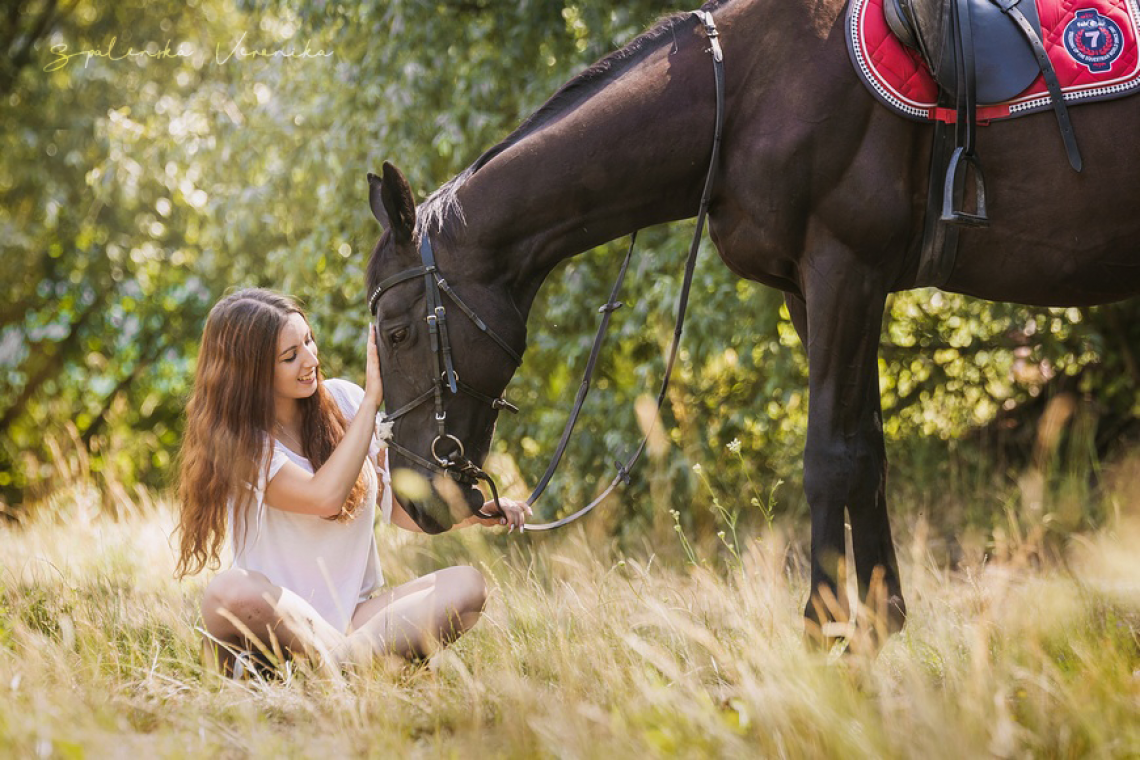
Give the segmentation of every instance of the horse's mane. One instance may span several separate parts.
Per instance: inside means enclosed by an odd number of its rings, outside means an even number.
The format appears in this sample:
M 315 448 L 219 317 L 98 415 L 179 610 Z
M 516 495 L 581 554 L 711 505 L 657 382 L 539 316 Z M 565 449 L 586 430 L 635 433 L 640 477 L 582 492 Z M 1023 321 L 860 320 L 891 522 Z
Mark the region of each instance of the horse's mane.
M 422 230 L 441 232 L 446 219 L 453 216 L 463 222 L 463 211 L 456 194 L 471 177 L 498 155 L 572 111 L 661 46 L 668 39 L 673 39 L 674 23 L 691 14 L 679 13 L 664 17 L 650 29 L 622 48 L 604 57 L 569 81 L 501 142 L 483 153 L 474 163 L 427 198 L 417 211 L 417 226 Z

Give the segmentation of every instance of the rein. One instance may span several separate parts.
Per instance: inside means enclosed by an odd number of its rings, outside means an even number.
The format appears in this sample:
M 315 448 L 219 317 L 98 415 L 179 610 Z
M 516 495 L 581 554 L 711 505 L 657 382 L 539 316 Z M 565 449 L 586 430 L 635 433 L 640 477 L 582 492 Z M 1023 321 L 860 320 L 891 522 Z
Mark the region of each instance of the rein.
M 495 504 L 499 506 L 498 489 L 492 477 L 465 456 L 463 442 L 446 431 L 446 412 L 443 407 L 444 386 L 454 395 L 461 391 L 497 410 L 504 409 L 516 414 L 519 410 L 502 397 L 495 398 L 479 392 L 462 382 L 454 368 L 445 308 L 441 300 L 444 293 L 486 335 L 491 339 L 520 367 L 521 355 L 487 325 L 455 292 L 438 271 L 429 235 L 425 232 L 420 241 L 421 266 L 402 271 L 380 282 L 368 300 L 370 312 L 375 316 L 379 297 L 392 286 L 423 276 L 428 312 L 427 318 L 431 348 L 435 363 L 432 387 L 385 417 L 389 421 L 397 419 L 430 400 L 434 402 L 437 433 L 429 449 L 434 463 L 389 439 L 388 446 L 401 456 L 426 469 L 470 486 L 481 480 L 489 484 Z M 699 207 L 696 227 L 686 263 L 674 334 L 657 402 L 654 425 L 662 408 L 679 348 L 690 291 L 719 158 L 723 128 L 725 92 L 723 58 L 718 32 L 711 13 L 699 10 L 693 12 L 703 26 L 713 59 L 716 95 L 716 114 L 713 146 Z M 630 263 L 636 238 L 636 231 L 630 236 L 630 245 L 608 300 L 598 311 L 603 315 L 574 404 L 551 462 L 526 503 L 532 506 L 545 490 L 559 465 L 587 396 L 605 333 L 613 313 L 624 304 L 616 300 Z M 570 515 L 546 524 L 527 524 L 526 531 L 548 530 L 563 526 L 585 515 L 602 501 L 621 483 L 629 483 L 631 470 L 642 455 L 652 429 L 652 425 L 626 463 L 616 462 L 618 473 L 608 487 L 590 503 Z M 448 440 L 455 444 L 458 450 L 444 457 L 437 452 L 438 443 Z M 492 517 L 476 510 L 480 517 Z
M 697 10 L 693 12 L 702 24 L 709 40 L 714 66 L 716 97 L 716 111 L 714 137 L 712 152 L 699 207 L 696 227 L 686 262 L 683 284 L 678 302 L 675 330 L 652 422 L 635 451 L 626 462 L 615 462 L 618 472 L 606 489 L 591 502 L 573 513 L 550 523 L 525 525 L 526 531 L 543 531 L 561 527 L 589 513 L 621 483 L 629 484 L 631 471 L 643 453 L 663 405 L 679 348 L 690 291 L 719 158 L 724 118 L 724 76 L 723 55 L 719 40 L 719 33 L 710 12 Z M 631 237 L 629 248 L 608 302 L 598 309 L 603 313 L 603 320 L 596 337 L 574 407 L 552 461 L 544 475 L 527 501 L 527 505 L 533 505 L 549 483 L 565 449 L 583 403 L 588 392 L 603 334 L 612 313 L 623 304 L 615 300 L 627 270 L 636 237 L 635 232 Z

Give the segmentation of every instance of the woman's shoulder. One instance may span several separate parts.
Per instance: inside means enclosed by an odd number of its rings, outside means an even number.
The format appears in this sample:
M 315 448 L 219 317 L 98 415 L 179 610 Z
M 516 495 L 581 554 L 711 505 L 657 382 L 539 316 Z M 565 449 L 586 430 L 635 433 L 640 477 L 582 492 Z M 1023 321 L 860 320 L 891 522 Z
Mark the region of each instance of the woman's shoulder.
M 355 383 L 345 378 L 330 378 L 323 380 L 326 386 L 331 392 L 344 393 L 358 395 L 362 398 L 364 393 L 364 389 Z
M 345 414 L 354 414 L 361 404 L 364 397 L 364 389 L 351 381 L 341 378 L 331 378 L 324 381 L 325 386 L 341 408 Z

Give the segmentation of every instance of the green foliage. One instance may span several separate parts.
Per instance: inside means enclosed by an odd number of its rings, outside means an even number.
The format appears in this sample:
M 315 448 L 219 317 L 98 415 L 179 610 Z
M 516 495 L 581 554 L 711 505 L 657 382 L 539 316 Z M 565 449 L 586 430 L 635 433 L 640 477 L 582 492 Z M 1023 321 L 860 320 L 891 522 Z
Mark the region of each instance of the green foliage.
M 0 39 L 12 53 L 0 73 L 0 301 L 0 506 L 37 502 L 60 485 L 62 470 L 85 469 L 96 476 L 109 504 L 122 504 L 135 485 L 169 486 L 202 323 L 211 304 L 231 288 L 260 284 L 300 296 L 314 319 L 327 374 L 360 378 L 364 336 L 363 268 L 379 232 L 367 209 L 365 174 L 390 158 L 405 171 L 421 199 L 503 137 L 571 75 L 629 40 L 667 11 L 688 9 L 684 3 L 507 0 L 366 3 L 130 0 L 115 4 L 78 0 L 38 24 L 46 4 L 27 2 L 20 24 Z M 888 439 L 906 467 L 945 461 L 965 435 L 1046 395 L 1055 378 L 1073 378 L 1072 391 L 1095 400 L 1094 417 L 1124 419 L 1137 411 L 1136 303 L 1093 311 L 1032 309 L 919 290 L 892 299 L 881 364 Z M 705 462 L 709 486 L 725 493 L 765 492 L 779 479 L 798 481 L 807 404 L 805 359 L 778 292 L 733 278 L 706 244 L 697 272 L 684 347 L 662 420 L 668 444 L 630 488 L 626 516 L 633 527 L 665 504 L 687 510 L 698 528 L 715 528 L 712 512 L 688 507 L 705 499 L 691 464 Z M 690 221 L 645 231 L 584 420 L 542 508 L 547 514 L 587 500 L 612 478 L 612 460 L 633 448 L 641 431 L 634 408 L 640 395 L 655 393 L 670 335 Z M 501 423 L 497 446 L 531 479 L 542 471 L 568 410 L 624 242 L 618 241 L 563 264 L 544 288 L 532 314 L 526 362 L 509 393 L 527 412 Z M 804 511 L 794 486 L 784 492 L 782 512 Z M 59 62 L 55 47 L 103 53 Z M 719 456 L 729 441 L 740 441 L 741 458 Z M 242 50 L 294 52 L 293 58 L 243 54 Z

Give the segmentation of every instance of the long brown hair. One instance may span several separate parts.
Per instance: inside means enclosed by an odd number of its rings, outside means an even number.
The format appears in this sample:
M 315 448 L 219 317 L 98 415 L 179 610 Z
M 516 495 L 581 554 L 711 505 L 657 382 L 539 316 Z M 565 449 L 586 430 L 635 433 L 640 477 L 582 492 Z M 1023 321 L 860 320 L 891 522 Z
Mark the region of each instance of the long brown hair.
M 273 388 L 278 334 L 292 313 L 305 314 L 293 299 L 262 289 L 243 289 L 224 298 L 212 308 L 207 318 L 199 352 L 193 392 L 187 407 L 187 417 L 180 458 L 180 555 L 176 574 L 181 577 L 217 564 L 225 536 L 228 504 L 232 501 L 236 535 L 243 536 L 248 507 L 253 503 L 256 483 L 268 472 L 275 414 Z M 315 471 L 328 459 L 343 436 L 348 423 L 320 377 L 316 394 L 300 400 L 304 453 Z M 366 462 L 336 520 L 351 520 L 366 497 L 368 479 Z

